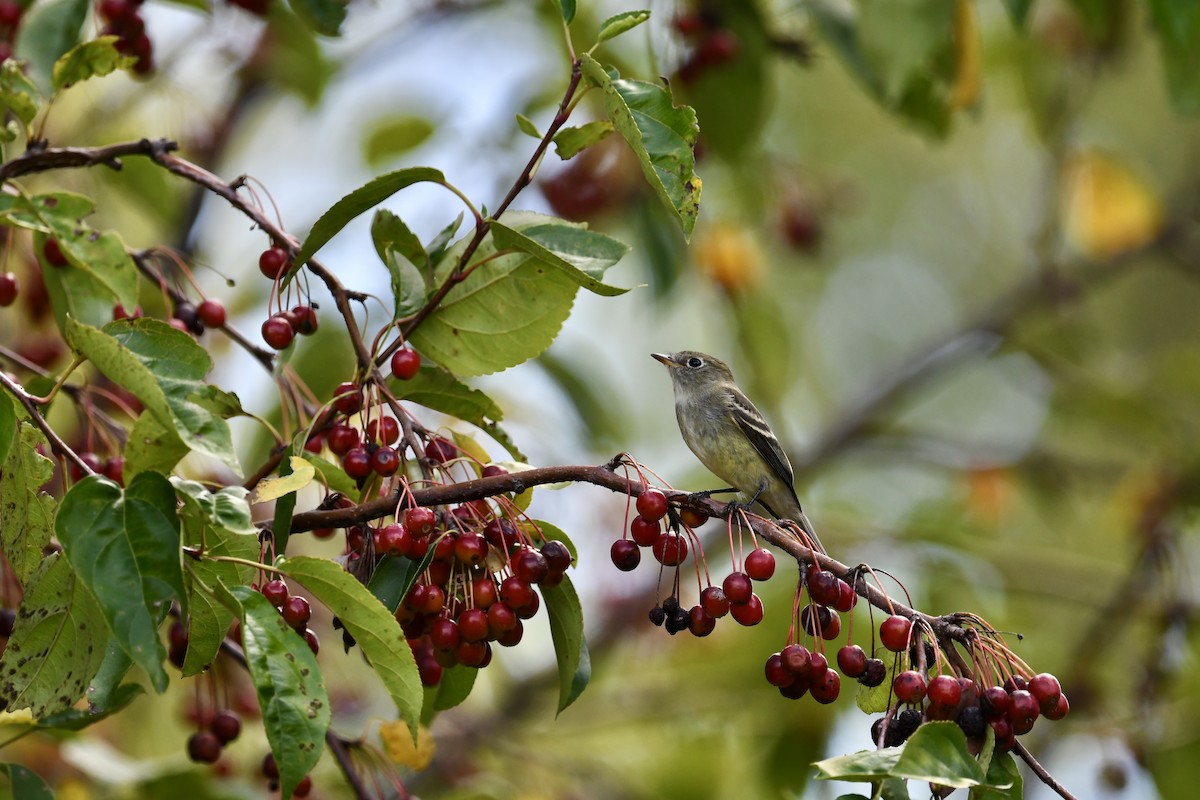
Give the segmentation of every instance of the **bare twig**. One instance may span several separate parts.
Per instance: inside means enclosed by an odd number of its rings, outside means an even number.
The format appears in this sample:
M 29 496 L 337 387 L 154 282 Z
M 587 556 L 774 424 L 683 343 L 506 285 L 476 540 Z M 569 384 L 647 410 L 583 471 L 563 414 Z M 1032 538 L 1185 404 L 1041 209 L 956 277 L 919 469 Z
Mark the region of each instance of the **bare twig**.
M 1013 750 L 1030 768 L 1043 783 L 1066 800 L 1078 800 L 1075 796 L 1060 783 L 1035 759 L 1022 742 L 1017 740 Z

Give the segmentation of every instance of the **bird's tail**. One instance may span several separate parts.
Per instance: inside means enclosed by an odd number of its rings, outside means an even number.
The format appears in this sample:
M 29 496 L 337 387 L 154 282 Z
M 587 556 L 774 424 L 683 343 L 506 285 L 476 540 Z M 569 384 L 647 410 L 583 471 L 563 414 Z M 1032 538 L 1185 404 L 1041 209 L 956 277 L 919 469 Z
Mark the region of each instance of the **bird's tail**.
M 810 540 L 813 548 L 822 554 L 828 554 L 825 549 L 806 514 L 801 509 L 794 520 L 800 526 Z

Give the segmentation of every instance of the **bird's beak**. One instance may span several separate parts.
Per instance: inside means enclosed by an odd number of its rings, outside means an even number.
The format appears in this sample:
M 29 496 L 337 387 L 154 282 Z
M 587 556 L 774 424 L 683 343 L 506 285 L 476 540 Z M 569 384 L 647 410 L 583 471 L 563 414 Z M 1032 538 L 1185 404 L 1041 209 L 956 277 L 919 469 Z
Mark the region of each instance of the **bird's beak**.
M 669 368 L 678 368 L 679 364 L 668 354 L 656 353 L 651 353 L 653 358 Z

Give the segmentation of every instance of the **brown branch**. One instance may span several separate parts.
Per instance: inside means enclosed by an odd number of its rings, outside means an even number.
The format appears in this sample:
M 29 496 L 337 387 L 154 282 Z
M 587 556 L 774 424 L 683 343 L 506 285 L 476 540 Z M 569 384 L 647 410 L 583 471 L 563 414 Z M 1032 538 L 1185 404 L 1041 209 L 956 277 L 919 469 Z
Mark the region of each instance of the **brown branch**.
M 1017 740 L 1013 750 L 1029 767 L 1043 783 L 1066 800 L 1079 800 L 1060 783 L 1035 759 L 1022 742 Z
M 0 183 L 23 175 L 68 168 L 84 168 L 100 165 L 116 170 L 123 168 L 119 158 L 130 156 L 154 157 L 155 153 L 166 153 L 178 148 L 177 142 L 165 139 L 143 139 L 136 141 L 119 143 L 101 147 L 68 147 L 58 148 L 32 147 L 23 154 L 5 163 L 0 166 Z
M 86 475 L 96 474 L 94 470 L 57 434 L 44 418 L 36 400 L 5 373 L 0 372 L 0 383 L 25 409 L 34 425 L 44 434 L 54 451 L 69 461 Z

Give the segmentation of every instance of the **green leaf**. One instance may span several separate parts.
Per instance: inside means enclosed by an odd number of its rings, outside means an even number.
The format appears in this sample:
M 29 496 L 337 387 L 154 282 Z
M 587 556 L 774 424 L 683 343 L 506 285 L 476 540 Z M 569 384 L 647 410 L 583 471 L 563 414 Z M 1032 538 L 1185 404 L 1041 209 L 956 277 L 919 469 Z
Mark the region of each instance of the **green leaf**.
M 47 785 L 36 773 L 21 764 L 0 764 L 0 772 L 8 778 L 9 784 L 9 796 L 15 800 L 54 800 L 54 794 Z
M 968 751 L 965 735 L 960 727 L 952 722 L 931 722 L 921 725 L 906 742 L 893 772 L 894 776 L 911 780 L 926 781 L 956 788 L 965 788 L 983 783 L 985 776 L 977 761 Z
M 891 688 L 896 672 L 904 668 L 903 664 L 896 659 L 895 654 L 880 646 L 873 655 L 883 661 L 887 668 L 886 678 L 876 687 L 869 687 L 860 683 L 857 688 L 855 699 L 856 703 L 860 710 L 869 715 L 877 714 L 886 712 L 890 706 Z
M 120 686 L 103 706 L 90 705 L 88 710 L 70 709 L 44 718 L 38 722 L 38 729 L 61 731 L 79 731 L 124 709 L 135 699 L 145 693 L 144 686 L 134 683 L 129 683 Z
M 576 12 L 576 0 L 558 0 L 564 21 L 569 25 L 574 19 Z
M 0 68 L 0 113 L 11 111 L 25 126 L 27 139 L 29 132 L 28 127 L 39 111 L 40 100 L 36 86 L 26 76 L 19 61 L 8 60 Z M 4 141 L 12 141 L 16 136 L 11 133 L 3 135 Z
M 324 485 L 328 486 L 330 490 L 340 492 L 349 496 L 357 496 L 359 490 L 355 481 L 349 477 L 341 467 L 317 455 L 311 454 L 306 452 L 304 457 L 318 472 Z
M 28 62 L 30 73 L 38 85 L 48 88 L 55 63 L 80 41 L 80 32 L 88 13 L 89 0 L 52 0 L 44 3 L 36 3 L 22 21 L 15 47 L 16 56 Z
M 277 556 L 283 555 L 286 551 L 291 525 L 296 503 L 296 494 L 292 492 L 282 496 L 275 505 L 271 528 L 274 551 Z M 298 445 L 295 441 L 285 449 L 279 470 L 280 476 L 285 477 L 291 474 L 293 467 L 292 462 L 293 454 L 299 446 L 302 452 L 303 442 Z M 302 458 L 298 461 L 303 465 L 302 469 L 307 471 L 308 463 Z M 297 435 L 296 439 L 306 435 L 302 433 Z
M 563 160 L 567 160 L 573 157 L 583 150 L 603 140 L 615 130 L 613 124 L 606 120 L 588 122 L 582 126 L 563 128 L 553 137 L 557 155 Z
M 1002 0 L 1012 25 L 1018 30 L 1024 29 L 1028 13 L 1032 5 L 1033 0 Z M 1152 6 L 1155 0 L 1151 0 Z
M 372 239 L 380 259 L 386 263 L 389 251 L 395 251 L 424 272 L 429 266 L 429 256 L 419 239 L 398 216 L 386 209 L 378 209 L 373 218 L 371 228 Z
M 317 106 L 330 79 L 337 69 L 325 54 L 311 27 L 282 3 L 275 2 L 270 5 L 269 25 L 271 33 L 271 57 L 265 60 L 264 73 L 277 84 L 301 97 L 311 108 Z
M 144 471 L 150 471 L 169 474 L 189 450 L 169 422 L 165 425 L 151 413 L 143 413 L 138 416 L 129 432 L 123 453 L 125 459 L 124 470 L 124 477 L 128 480 Z
M 374 122 L 362 145 L 364 157 L 371 167 L 376 168 L 393 159 L 417 147 L 427 140 L 436 130 L 434 124 L 424 117 L 409 115 L 402 115 L 381 119 Z
M 576 547 L 564 531 L 553 524 L 542 520 L 521 520 L 518 524 L 530 536 L 536 540 L 540 537 L 543 541 L 558 541 L 563 543 L 567 548 L 571 556 L 573 563 L 578 563 L 578 553 Z
M 0 393 L 0 466 L 7 460 L 17 435 L 18 423 L 14 401 L 7 393 Z
M 694 173 L 693 149 L 698 131 L 695 112 L 686 106 L 678 107 L 674 105 L 669 91 L 664 87 L 640 81 L 621 79 L 615 69 L 608 72 L 596 61 L 586 54 L 581 57 L 583 75 L 592 84 L 601 89 L 608 117 L 630 146 L 637 157 L 648 182 L 667 207 L 673 210 L 685 236 L 690 237 L 698 214 L 702 182 Z
M 242 606 L 242 632 L 248 671 L 257 692 L 266 734 L 280 771 L 281 796 L 288 799 L 296 786 L 318 761 L 323 750 L 323 738 L 331 722 L 330 704 L 318 663 L 303 637 L 290 628 L 276 609 L 257 591 L 247 586 L 236 586 L 229 591 Z
M 93 77 L 103 77 L 119 69 L 127 69 L 133 66 L 137 59 L 120 53 L 115 47 L 118 37 L 114 35 L 105 35 L 90 41 L 81 43 L 72 48 L 57 60 L 52 69 L 52 89 L 56 92 Z
M 608 18 L 601 24 L 597 40 L 597 44 L 614 38 L 640 25 L 648 20 L 651 14 L 650 10 L 632 10 L 617 14 Z
M 481 391 L 469 387 L 458 380 L 448 371 L 438 366 L 423 363 L 417 374 L 410 380 L 389 379 L 388 384 L 397 399 L 410 401 L 481 427 L 489 421 L 498 421 L 503 418 L 503 413 L 493 400 Z
M 854 782 L 872 782 L 890 777 L 900 757 L 902 748 L 896 747 L 883 748 L 884 749 L 862 751 L 835 757 L 818 762 L 813 765 L 817 772 L 816 778 L 824 780 L 833 779 Z
M 582 609 L 577 595 L 569 578 L 564 576 L 562 582 L 553 586 L 542 586 L 541 590 L 547 610 L 558 667 L 559 681 L 559 695 L 558 712 L 560 713 L 580 696 L 590 679 L 590 659 L 584 637 Z
M 203 380 L 213 365 L 207 351 L 190 336 L 158 320 L 138 319 L 110 323 L 102 331 L 68 319 L 65 332 L 68 343 L 75 352 L 90 360 L 106 377 L 133 393 L 164 427 L 173 427 L 180 440 L 193 451 L 218 458 L 237 474 L 241 473 L 227 422 L 205 406 L 216 391 Z
M 48 444 L 41 432 L 30 423 L 20 422 L 16 435 L 11 440 L 15 446 L 11 448 L 0 472 L 0 543 L 5 557 L 15 576 L 23 583 L 27 581 L 41 562 L 44 548 L 51 538 L 55 503 L 52 497 L 39 489 L 53 476 L 53 462 L 38 453 L 37 448 L 41 446 L 48 451 Z M 3 403 L 12 409 L 11 400 Z
M 390 694 L 402 720 L 407 722 L 415 740 L 422 704 L 423 690 L 413 655 L 403 632 L 390 611 L 364 586 L 338 565 L 327 559 L 302 556 L 285 560 L 281 565 L 284 573 L 301 584 L 332 611 L 355 640 Z
M 290 5 L 300 18 L 310 27 L 318 33 L 328 36 L 340 36 L 340 29 L 346 15 L 346 0 L 289 0 Z
M 987 769 L 986 784 L 974 787 L 970 791 L 968 800 L 1020 800 L 1024 797 L 1023 790 L 1023 779 L 1015 761 L 1010 753 L 994 752 Z M 984 745 L 986 749 L 995 746 L 993 742 Z
M 477 267 L 451 289 L 438 307 L 410 337 L 413 345 L 423 354 L 460 376 L 487 374 L 516 365 L 538 355 L 553 342 L 570 311 L 578 285 L 564 271 L 540 262 L 524 253 L 497 255 L 497 248 L 490 233 L 475 252 L 472 261 Z M 446 281 L 467 244 L 465 237 L 450 248 L 435 271 L 435 282 Z M 544 217 L 514 213 L 505 216 L 508 226 L 519 231 L 528 226 L 527 218 L 541 223 Z
M 87 690 L 89 708 L 108 708 L 120 696 L 122 687 L 121 682 L 132 667 L 132 661 L 118 643 L 109 637 L 103 660 L 97 673 L 93 678 Z
M 384 556 L 377 565 L 367 585 L 368 590 L 393 614 L 416 577 L 415 568 L 418 564 L 407 557 Z
M 519 130 L 532 138 L 540 140 L 543 135 L 529 118 L 519 113 L 515 115 Z
M 258 532 L 252 521 L 246 489 L 235 486 L 211 492 L 198 482 L 175 478 L 171 480 L 181 504 L 179 516 L 183 529 L 183 541 L 188 547 L 202 549 L 205 558 L 189 562 L 184 577 L 188 603 L 188 645 L 182 670 L 184 676 L 197 674 L 205 670 L 214 660 L 234 618 L 233 612 L 202 588 L 229 587 L 247 584 L 253 579 L 254 570 L 248 566 L 212 559 L 221 555 L 256 561 L 259 557 Z
M 430 264 L 441 263 L 447 247 L 462 224 L 466 212 L 460 212 L 458 216 L 434 237 L 425 248 L 428 254 L 428 260 Z
M 93 474 L 76 483 L 64 497 L 55 521 L 56 534 L 81 583 L 89 589 L 99 604 L 111 633 L 132 660 L 146 671 L 158 693 L 165 690 L 169 679 L 162 665 L 165 653 L 156 631 L 160 612 L 174 599 L 185 599 L 180 559 L 180 521 L 176 513 L 175 492 L 168 480 L 158 473 L 144 472 L 135 477 L 124 491 L 114 482 Z
M 1193 2 L 1179 2 L 1175 0 L 1149 0 L 1148 5 L 1157 32 L 1168 89 L 1173 104 L 1179 113 L 1192 114 L 1200 113 L 1200 4 Z
M 491 232 L 496 248 L 527 253 L 541 262 L 559 270 L 578 285 L 602 296 L 614 296 L 625 293 L 628 289 L 606 285 L 601 279 L 605 271 L 620 260 L 628 251 L 628 247 L 620 241 L 579 226 L 557 221 L 540 224 L 532 224 L 518 232 L 497 221 L 491 222 Z
M 434 690 L 432 709 L 436 711 L 445 711 L 462 703 L 469 695 L 479 674 L 479 669 L 459 664 L 443 671 L 442 679 Z
M 424 182 L 445 183 L 445 178 L 439 170 L 425 167 L 415 167 L 392 172 L 375 178 L 366 184 L 341 198 L 315 222 L 295 259 L 297 266 L 304 263 L 357 216 L 382 202 L 397 192 L 415 183 Z
M 82 697 L 104 658 L 107 633 L 99 606 L 73 571 L 68 561 L 58 553 L 46 558 L 32 577 L 17 614 L 14 630 L 0 661 L 0 695 L 9 711 L 29 707 L 34 718 L 39 719 L 69 708 Z

